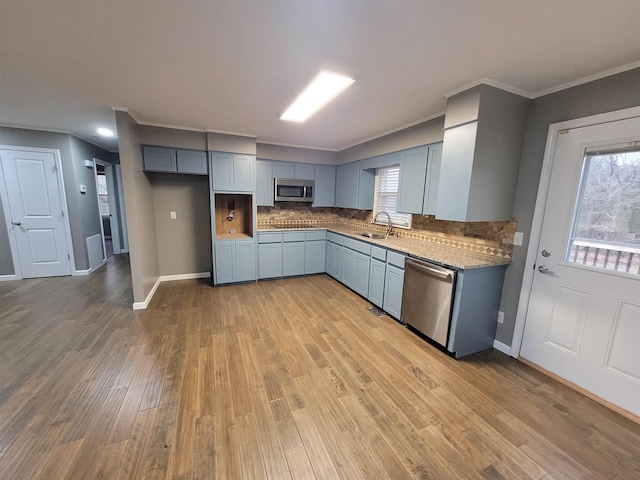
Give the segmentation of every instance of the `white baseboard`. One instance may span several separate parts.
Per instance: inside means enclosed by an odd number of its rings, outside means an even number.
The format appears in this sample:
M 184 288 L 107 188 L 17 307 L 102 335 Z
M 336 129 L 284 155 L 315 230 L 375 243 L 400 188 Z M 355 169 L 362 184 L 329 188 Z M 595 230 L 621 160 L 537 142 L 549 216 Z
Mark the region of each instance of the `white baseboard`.
M 149 293 L 146 298 L 144 302 L 134 302 L 133 305 L 133 310 L 140 310 L 145 309 L 147 308 L 155 293 L 161 282 L 160 276 L 156 281 L 154 285 Z
M 84 276 L 89 275 L 105 265 L 106 265 L 107 261 L 108 260 L 103 260 L 100 264 L 86 270 L 75 270 L 74 274 L 72 275 L 77 276 Z
M 133 306 L 133 310 L 139 310 L 146 309 L 151 301 L 157 289 L 162 282 L 181 280 L 195 279 L 206 278 L 210 277 L 210 272 L 202 272 L 198 273 L 180 274 L 174 275 L 170 275 L 160 276 L 147 296 L 144 302 L 134 302 Z
M 18 279 L 17 275 L 13 274 L 14 275 L 0 275 L 0 281 L 9 281 L 18 280 Z
M 509 346 L 497 340 L 494 340 L 493 347 L 495 349 L 507 355 L 512 356 L 512 351 L 511 346 Z
M 209 278 L 212 274 L 209 272 L 202 272 L 198 273 L 181 274 L 171 275 L 167 275 L 159 277 L 162 282 L 171 281 L 183 280 L 194 279 Z

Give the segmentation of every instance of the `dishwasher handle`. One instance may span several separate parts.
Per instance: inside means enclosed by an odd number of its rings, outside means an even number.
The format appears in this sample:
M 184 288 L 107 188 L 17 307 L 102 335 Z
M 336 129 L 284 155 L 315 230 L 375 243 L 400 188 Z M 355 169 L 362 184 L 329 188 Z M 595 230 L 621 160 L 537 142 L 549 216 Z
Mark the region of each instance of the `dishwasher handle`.
M 455 272 L 429 263 L 413 259 L 407 257 L 405 260 L 405 267 L 414 269 L 426 274 L 429 275 L 438 277 L 452 283 L 453 281 Z

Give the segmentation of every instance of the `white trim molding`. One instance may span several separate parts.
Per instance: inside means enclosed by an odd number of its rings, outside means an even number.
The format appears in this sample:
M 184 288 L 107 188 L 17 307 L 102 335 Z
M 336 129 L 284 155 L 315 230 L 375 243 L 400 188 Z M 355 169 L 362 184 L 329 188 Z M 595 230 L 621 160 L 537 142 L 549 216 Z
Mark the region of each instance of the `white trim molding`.
M 76 276 L 86 276 L 91 274 L 107 264 L 107 260 L 105 259 L 99 264 L 91 268 L 84 270 L 75 270 L 75 271 L 73 275 Z
M 9 274 L 5 275 L 0 275 L 0 281 L 8 281 L 19 280 L 19 279 L 15 274 L 11 275 L 7 275 Z
M 549 191 L 557 138 L 560 131 L 623 120 L 629 118 L 640 117 L 640 106 L 557 123 L 550 125 L 545 150 L 542 168 L 532 224 L 530 237 L 516 317 L 515 326 L 511 344 L 512 356 L 519 358 L 522 343 L 534 276 L 534 267 L 537 257 L 542 231 L 547 198 Z
M 212 274 L 209 272 L 201 272 L 197 273 L 193 273 L 159 276 L 158 279 L 149 293 L 146 298 L 144 302 L 133 302 L 133 310 L 139 310 L 146 309 L 150 303 L 157 289 L 161 283 L 165 282 L 183 280 L 198 279 L 209 278 Z
M 512 356 L 512 350 L 511 346 L 509 346 L 497 340 L 494 340 L 493 347 L 495 349 L 507 355 Z

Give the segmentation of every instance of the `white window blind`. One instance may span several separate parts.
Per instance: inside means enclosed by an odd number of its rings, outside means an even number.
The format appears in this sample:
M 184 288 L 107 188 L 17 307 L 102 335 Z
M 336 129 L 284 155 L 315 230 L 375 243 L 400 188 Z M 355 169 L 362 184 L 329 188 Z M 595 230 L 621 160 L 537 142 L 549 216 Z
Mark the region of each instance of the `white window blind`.
M 392 225 L 396 227 L 408 229 L 411 227 L 411 214 L 400 213 L 396 212 L 397 201 L 400 169 L 399 165 L 395 165 L 376 169 L 373 217 L 375 218 L 379 212 L 387 212 L 390 216 Z M 377 219 L 375 223 L 386 225 L 387 221 L 386 215 L 380 215 Z

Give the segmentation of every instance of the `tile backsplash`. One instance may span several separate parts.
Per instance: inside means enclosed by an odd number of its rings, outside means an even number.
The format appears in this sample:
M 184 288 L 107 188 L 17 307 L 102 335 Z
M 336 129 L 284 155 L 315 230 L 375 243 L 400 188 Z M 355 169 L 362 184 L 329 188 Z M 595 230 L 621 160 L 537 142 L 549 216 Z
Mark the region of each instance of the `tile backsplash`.
M 434 216 L 412 215 L 412 228 L 408 230 L 395 228 L 398 236 L 416 239 L 510 259 L 513 251 L 513 240 L 517 225 L 516 219 L 500 222 L 454 222 L 434 219 Z M 372 211 L 338 208 L 315 208 L 303 203 L 286 203 L 268 207 L 257 207 L 257 219 L 258 229 L 271 227 L 290 228 L 307 226 L 311 227 L 329 223 L 340 223 L 361 227 L 368 230 L 384 231 L 384 225 L 371 225 Z

